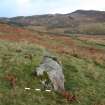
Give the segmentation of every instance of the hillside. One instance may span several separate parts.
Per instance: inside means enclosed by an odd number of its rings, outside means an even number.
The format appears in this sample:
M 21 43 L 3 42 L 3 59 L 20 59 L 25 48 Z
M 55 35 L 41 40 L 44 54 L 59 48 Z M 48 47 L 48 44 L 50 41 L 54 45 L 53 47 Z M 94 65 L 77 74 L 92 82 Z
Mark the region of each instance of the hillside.
M 105 80 L 105 36 L 83 35 L 68 36 L 57 34 L 58 35 L 53 34 L 38 32 L 25 29 L 22 27 L 18 27 L 13 24 L 9 25 L 8 23 L 4 22 L 0 22 L 0 105 L 55 105 L 105 105 L 105 84 L 104 86 Z M 65 77 L 65 88 L 69 91 L 76 95 L 76 97 L 77 101 L 70 103 L 63 97 L 58 94 L 54 92 L 48 93 L 44 91 L 42 92 L 37 92 L 33 89 L 38 88 L 40 88 L 40 85 L 39 80 L 31 75 L 33 69 L 37 67 L 41 61 L 46 51 L 48 51 L 55 55 L 61 60 Z M 15 89 L 12 88 L 7 79 L 5 79 L 8 74 L 15 76 L 16 80 Z M 28 87 L 32 89 L 30 90 L 26 90 L 23 88 Z
M 29 29 L 37 31 L 46 32 L 56 33 L 69 34 L 92 34 L 92 35 L 94 34 L 101 35 L 99 34 L 104 35 L 105 33 L 105 11 L 86 10 L 78 10 L 71 13 L 67 14 L 50 14 L 42 15 L 26 16 L 27 17 L 23 16 L 16 17 L 10 18 L 0 18 L 1 21 L 5 21 L 9 24 L 13 24 L 18 26 L 22 26 Z

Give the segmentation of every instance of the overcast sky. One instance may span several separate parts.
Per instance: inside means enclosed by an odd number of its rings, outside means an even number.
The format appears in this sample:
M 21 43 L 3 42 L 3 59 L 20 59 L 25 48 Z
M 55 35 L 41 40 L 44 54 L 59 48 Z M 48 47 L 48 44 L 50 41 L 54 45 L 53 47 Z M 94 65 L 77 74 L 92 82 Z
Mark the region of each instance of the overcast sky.
M 58 13 L 63 13 L 63 14 L 72 12 L 73 11 L 80 9 L 89 10 L 98 10 L 105 11 L 105 0 L 0 0 L 0 17 L 7 17 L 22 16 L 31 15 L 44 14 L 53 13 L 51 14 Z

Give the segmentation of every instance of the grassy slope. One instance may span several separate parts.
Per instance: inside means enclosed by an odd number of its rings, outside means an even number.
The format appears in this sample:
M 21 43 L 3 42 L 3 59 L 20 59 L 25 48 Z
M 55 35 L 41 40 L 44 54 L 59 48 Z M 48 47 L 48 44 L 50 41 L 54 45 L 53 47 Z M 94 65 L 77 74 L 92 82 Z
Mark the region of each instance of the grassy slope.
M 33 78 L 31 74 L 32 72 L 35 68 L 39 64 L 41 59 L 42 59 L 42 54 L 43 56 L 44 49 L 33 44 L 23 43 L 17 44 L 19 43 L 14 43 L 2 41 L 0 41 L 0 49 L 1 47 L 0 54 L 0 105 L 47 105 L 51 103 L 52 105 L 56 105 L 56 101 L 58 104 L 59 102 L 63 104 L 67 102 L 64 99 L 60 100 L 56 97 L 60 97 L 54 93 L 50 94 L 48 94 L 44 92 L 35 92 L 35 90 L 34 89 L 39 87 L 40 86 L 39 81 L 35 78 Z M 17 79 L 16 88 L 15 90 L 11 88 L 10 84 L 4 79 L 7 74 L 9 74 L 16 75 Z M 30 91 L 25 91 L 24 87 L 28 87 L 33 89 Z M 32 59 L 30 59 L 30 56 L 32 56 Z
M 54 53 L 58 55 L 62 62 L 66 81 L 65 84 L 66 89 L 76 94 L 77 100 L 77 102 L 71 103 L 71 105 L 105 105 L 105 54 L 104 37 L 100 39 L 101 38 L 91 38 L 80 37 L 81 38 L 73 37 L 70 38 L 62 36 L 55 37 L 57 36 L 39 35 L 35 35 L 29 31 L 25 30 L 19 28 L 19 29 L 5 25 L 1 24 L 0 29 L 1 34 L 0 35 L 0 47 L 0 105 L 69 105 L 70 103 L 67 102 L 64 98 L 53 92 L 54 93 L 39 92 L 35 92 L 34 88 L 36 88 L 40 87 L 40 83 L 37 79 L 32 77 L 31 73 L 32 71 L 40 62 L 44 53 L 45 49 L 39 46 L 40 45 L 41 45 L 47 48 Z M 9 73 L 16 75 L 17 79 L 15 90 L 11 88 L 10 84 L 5 79 L 4 80 L 5 76 Z M 20 43 L 21 39 L 26 40 L 30 42 L 34 42 L 31 44 L 24 42 Z M 29 87 L 33 89 L 29 91 L 24 90 L 25 87 Z M 9 41 L 1 41 L 3 40 L 11 40 Z M 10 42 L 13 41 L 17 41 L 18 43 L 14 42 Z M 87 41 L 83 40 L 85 38 Z M 37 43 L 38 45 L 34 44 Z
M 0 41 L 0 105 L 66 105 L 70 104 L 64 98 L 60 96 L 55 93 L 37 92 L 35 92 L 34 88 L 36 88 L 40 86 L 40 85 L 37 79 L 32 77 L 31 75 L 31 71 L 39 64 L 41 60 L 43 55 L 44 49 L 34 44 L 22 43 L 8 42 L 4 41 Z M 62 56 L 58 55 L 62 61 L 66 81 L 65 83 L 66 89 L 70 90 L 75 94 L 76 94 L 78 102 L 75 102 L 71 104 L 74 105 L 105 105 L 105 75 L 105 68 L 104 64 L 100 65 L 96 63 L 91 59 L 86 59 L 75 57 L 68 55 L 64 55 Z M 7 74 L 10 73 L 15 74 L 17 78 L 16 89 L 12 89 L 8 82 L 4 78 L 6 74 Z M 25 87 L 29 87 L 33 89 L 29 91 L 24 90 Z M 30 59 L 30 56 L 32 56 L 32 59 Z
M 103 36 L 97 38 L 96 36 L 96 38 L 94 37 L 91 38 L 91 35 L 90 38 L 85 38 L 86 36 L 81 37 L 83 36 L 78 37 L 80 36 L 76 37 L 78 36 L 72 36 L 73 39 L 77 41 L 76 42 L 79 44 L 77 45 L 88 47 L 92 47 L 100 49 L 103 49 L 104 51 L 105 47 L 105 40 Z M 89 37 L 89 36 L 88 35 L 88 37 Z M 103 37 L 103 38 L 102 39 L 102 37 Z

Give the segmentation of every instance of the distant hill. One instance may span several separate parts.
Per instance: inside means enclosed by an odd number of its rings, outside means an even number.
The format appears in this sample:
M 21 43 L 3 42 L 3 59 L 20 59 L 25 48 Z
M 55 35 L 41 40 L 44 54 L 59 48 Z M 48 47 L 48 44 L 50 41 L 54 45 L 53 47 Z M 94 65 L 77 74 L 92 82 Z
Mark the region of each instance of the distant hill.
M 105 22 L 105 11 L 101 11 L 89 10 L 86 11 L 82 10 L 78 10 L 70 14 L 67 15 L 69 15 L 73 18 L 79 22 L 85 22 L 83 23 L 90 22 Z
M 0 18 L 0 21 L 4 21 L 10 24 L 14 24 L 20 26 L 24 26 L 24 27 L 32 30 L 48 32 L 61 33 L 72 34 L 70 33 L 75 34 L 75 33 L 82 34 L 105 34 L 105 11 L 86 10 L 78 10 L 71 13 L 67 14 L 50 14 L 42 15 L 26 16 L 21 16 L 10 18 Z

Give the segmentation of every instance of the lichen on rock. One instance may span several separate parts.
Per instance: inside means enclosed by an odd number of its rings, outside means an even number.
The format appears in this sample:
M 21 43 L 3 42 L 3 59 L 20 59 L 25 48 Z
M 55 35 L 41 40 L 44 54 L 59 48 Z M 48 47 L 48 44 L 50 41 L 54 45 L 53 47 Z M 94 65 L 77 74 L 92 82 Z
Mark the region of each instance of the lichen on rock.
M 52 88 L 54 91 L 61 92 L 65 90 L 64 85 L 64 74 L 63 73 L 62 66 L 59 62 L 57 58 L 58 57 L 50 56 L 44 56 L 42 61 L 38 67 L 37 67 L 35 71 L 38 77 L 40 77 L 40 78 L 43 83 L 41 84 L 44 84 L 48 86 L 50 83 L 52 86 Z

